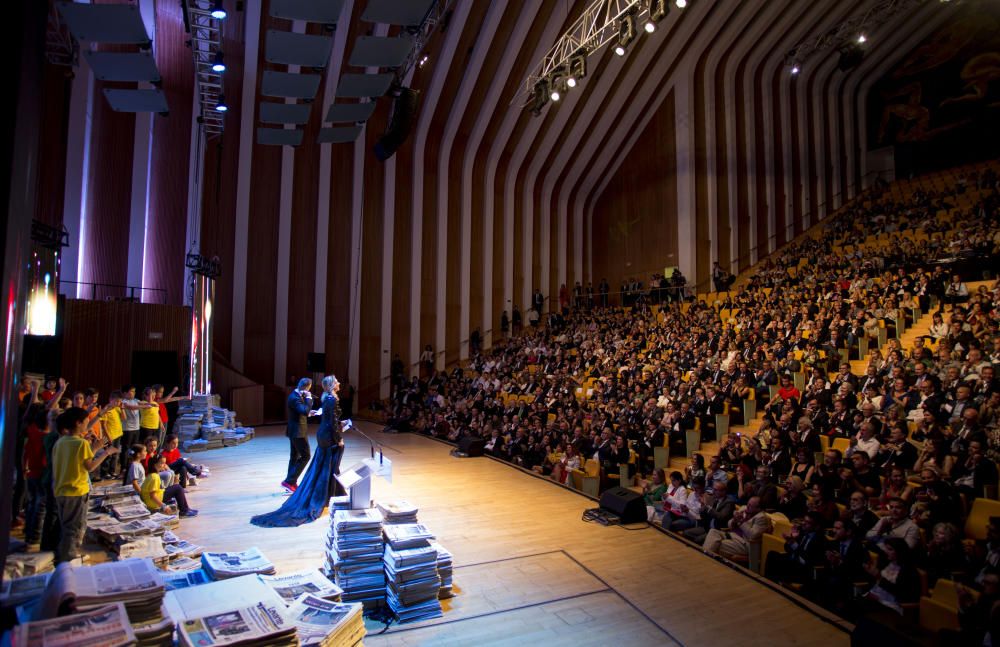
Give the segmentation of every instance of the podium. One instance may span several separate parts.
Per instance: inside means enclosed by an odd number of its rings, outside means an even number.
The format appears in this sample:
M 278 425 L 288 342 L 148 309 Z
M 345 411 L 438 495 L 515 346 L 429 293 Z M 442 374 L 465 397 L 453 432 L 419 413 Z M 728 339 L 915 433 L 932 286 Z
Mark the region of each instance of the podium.
M 381 476 L 391 483 L 391 461 L 384 457 L 380 451 L 377 456 L 366 459 L 352 466 L 335 477 L 348 493 L 351 510 L 367 509 L 372 507 L 371 485 L 373 476 Z

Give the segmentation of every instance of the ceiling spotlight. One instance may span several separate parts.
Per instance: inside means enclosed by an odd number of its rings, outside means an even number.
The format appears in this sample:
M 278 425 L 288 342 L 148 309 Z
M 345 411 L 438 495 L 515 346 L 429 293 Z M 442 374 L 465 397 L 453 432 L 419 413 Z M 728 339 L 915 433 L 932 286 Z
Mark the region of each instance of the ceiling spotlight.
M 560 100 L 561 96 L 558 90 L 553 90 L 550 95 L 550 99 L 554 102 L 556 102 Z
M 213 0 L 213 5 L 211 11 L 211 16 L 216 19 L 221 20 L 225 19 L 228 15 L 226 10 L 223 5 L 223 0 Z
M 541 110 L 548 101 L 549 97 L 548 82 L 544 79 L 539 79 L 535 84 L 533 89 L 532 106 L 531 110 L 534 115 L 538 116 Z
M 863 33 L 858 36 L 857 42 L 860 44 L 863 44 L 867 41 L 866 37 Z
M 420 60 L 418 64 L 418 67 L 422 68 L 428 61 L 429 60 L 429 56 L 428 55 L 424 55 Z
M 619 45 L 615 47 L 614 51 L 616 55 L 620 56 L 624 56 L 624 55 L 626 51 L 624 47 L 620 45 Z
M 791 68 L 791 75 L 795 75 L 799 74 L 800 70 L 799 66 L 797 65 L 796 65 Z
M 215 110 L 219 112 L 225 112 L 229 109 L 225 101 L 224 95 L 220 95 L 215 106 Z
M 577 80 L 586 77 L 587 73 L 586 50 L 581 48 L 570 57 L 568 62 L 567 85 L 570 87 L 575 87 Z
M 650 20 L 645 23 L 644 28 L 647 33 L 653 33 L 655 30 L 655 24 Z
M 645 27 L 646 31 L 652 33 L 655 29 L 655 25 L 661 21 L 667 14 L 668 10 L 668 0 L 648 0 L 647 7 L 648 18 Z
M 222 51 L 217 51 L 213 59 L 212 66 L 212 71 L 220 73 L 226 71 L 226 66 L 224 60 Z
M 572 88 L 576 87 L 577 83 L 576 79 L 574 77 L 570 76 L 571 77 L 568 77 L 566 81 L 566 85 L 570 88 Z
M 615 53 L 620 56 L 624 55 L 625 49 L 636 37 L 636 24 L 635 15 L 636 11 L 634 7 L 622 15 L 619 25 L 618 41 L 618 45 L 615 49 Z
M 684 0 L 676 0 L 675 4 L 678 8 L 682 9 L 686 7 L 688 1 Z

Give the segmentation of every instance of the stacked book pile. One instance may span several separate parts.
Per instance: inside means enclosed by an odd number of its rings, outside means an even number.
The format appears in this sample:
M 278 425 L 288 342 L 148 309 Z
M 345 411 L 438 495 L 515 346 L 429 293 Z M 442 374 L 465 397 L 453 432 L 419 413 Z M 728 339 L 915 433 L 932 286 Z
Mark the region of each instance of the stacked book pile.
M 286 604 L 290 604 L 300 597 L 307 594 L 329 601 L 339 602 L 343 592 L 341 588 L 331 581 L 316 569 L 311 569 L 279 576 L 258 575 L 260 581 L 269 587 L 283 599 Z
M 348 647 L 360 645 L 366 633 L 363 618 L 363 606 L 358 603 L 342 603 L 330 601 L 310 594 L 303 594 L 290 605 L 288 613 L 296 627 L 299 640 L 303 646 L 330 647 Z
M 437 553 L 437 568 L 441 583 L 440 589 L 438 595 L 439 599 L 444 599 L 453 597 L 453 563 L 452 554 L 437 542 L 430 542 L 431 547 L 435 549 Z
M 273 563 L 265 557 L 258 548 L 254 547 L 242 552 L 204 552 L 201 557 L 204 570 L 214 580 L 226 579 L 251 574 L 263 574 L 272 575 L 276 572 Z
M 378 508 L 382 513 L 386 524 L 413 524 L 417 522 L 417 516 L 418 508 L 406 501 L 398 500 L 382 503 L 380 502 L 376 504 Z
M 383 561 L 387 580 L 387 602 L 401 623 L 414 622 L 442 616 L 439 596 L 441 581 L 437 571 L 438 552 L 428 541 L 433 538 L 422 524 L 398 524 L 384 526 L 386 545 Z
M 361 602 L 368 606 L 378 606 L 385 598 L 385 578 L 382 563 L 383 546 L 381 513 L 375 509 L 360 510 L 337 510 L 332 514 L 330 532 L 327 540 L 326 563 L 326 574 L 333 577 L 337 585 L 343 590 L 342 599 L 346 602 Z

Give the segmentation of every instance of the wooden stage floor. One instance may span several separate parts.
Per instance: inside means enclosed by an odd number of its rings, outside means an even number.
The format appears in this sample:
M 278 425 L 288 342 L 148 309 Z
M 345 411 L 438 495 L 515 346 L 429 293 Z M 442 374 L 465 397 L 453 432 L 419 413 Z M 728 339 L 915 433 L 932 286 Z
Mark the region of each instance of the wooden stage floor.
M 453 554 L 456 597 L 444 602 L 444 618 L 414 625 L 394 625 L 383 635 L 372 635 L 381 625 L 369 622 L 368 645 L 611 645 L 638 642 L 657 645 L 847 645 L 849 634 L 747 577 L 654 529 L 629 530 L 584 523 L 580 514 L 597 503 L 571 491 L 487 458 L 459 459 L 449 456 L 450 446 L 422 437 L 378 433 L 375 425 L 362 422 L 358 426 L 384 446 L 385 454 L 394 464 L 392 484 L 378 478 L 373 489 L 375 499 L 404 498 L 419 507 L 419 518 Z M 260 427 L 254 440 L 243 445 L 193 455 L 194 460 L 211 466 L 213 475 L 191 491 L 190 500 L 201 516 L 184 521 L 177 534 L 211 550 L 235 550 L 257 546 L 275 563 L 279 573 L 321 566 L 328 517 L 294 529 L 257 528 L 249 523 L 250 516 L 277 508 L 285 498 L 278 491 L 286 468 L 288 447 L 282 427 Z M 362 437 L 349 432 L 344 468 L 368 456 L 370 447 Z

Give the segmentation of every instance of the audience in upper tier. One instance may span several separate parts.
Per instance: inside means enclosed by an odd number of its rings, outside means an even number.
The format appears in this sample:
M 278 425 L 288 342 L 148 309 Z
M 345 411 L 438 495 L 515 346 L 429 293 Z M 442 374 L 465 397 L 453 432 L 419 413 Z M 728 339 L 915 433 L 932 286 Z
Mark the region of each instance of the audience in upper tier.
M 882 184 L 829 219 L 818 237 L 802 237 L 761 263 L 737 285 L 717 271 L 717 285 L 733 285 L 713 302 L 681 302 L 659 287 L 642 292 L 631 278 L 622 285 L 628 308 L 602 307 L 577 284 L 571 305 L 547 315 L 544 327 L 530 329 L 474 356 L 466 369 L 428 373 L 427 379 L 395 377 L 387 427 L 457 441 L 467 435 L 484 437 L 488 454 L 570 485 L 573 471 L 598 465 L 602 488 L 620 477 L 622 464 L 645 496 L 652 519 L 721 555 L 745 560 L 751 545 L 780 524 L 786 545 L 771 554 L 766 573 L 848 617 L 874 607 L 906 612 L 938 577 L 963 582 L 969 587 L 962 618 L 981 642 L 993 609 L 974 606 L 997 596 L 995 583 L 1000 565 L 1000 518 L 990 520 L 991 540 L 961 547 L 961 528 L 976 498 L 996 498 L 1000 452 L 1000 386 L 994 373 L 1000 357 L 1000 285 L 968 286 L 985 268 L 1000 268 L 1000 202 L 996 173 L 988 170 L 965 178 L 951 192 L 905 191 Z M 705 444 L 717 439 L 717 416 L 727 413 L 734 433 L 722 433 L 717 455 L 694 459 L 685 474 L 655 468 L 655 448 L 668 446 L 672 457 L 684 456 L 696 435 Z M 933 311 L 929 332 L 904 347 L 898 333 Z
M 24 528 L 24 539 L 29 551 L 54 550 L 57 562 L 81 559 L 80 547 L 85 529 L 91 483 L 115 481 L 132 486 L 151 510 L 177 512 L 184 516 L 194 516 L 198 512 L 188 506 L 185 488 L 194 484 L 194 477 L 205 473 L 202 467 L 193 465 L 180 456 L 176 435 L 167 435 L 165 445 L 160 444 L 170 423 L 165 403 L 185 398 L 175 396 L 177 389 L 165 396 L 161 384 L 145 388 L 143 401 L 135 400 L 135 386 L 128 385 L 109 395 L 107 404 L 100 406 L 100 394 L 95 388 L 67 393 L 68 383 L 61 378 L 40 384 L 37 380 L 24 380 L 20 396 L 21 433 L 19 440 L 12 510 L 12 528 Z M 164 453 L 155 452 L 158 446 L 164 446 Z M 145 437 L 145 445 L 137 443 L 140 437 Z M 121 462 L 115 455 L 121 452 L 124 456 Z M 175 473 L 181 482 L 173 484 Z M 147 447 L 154 448 L 147 457 Z

